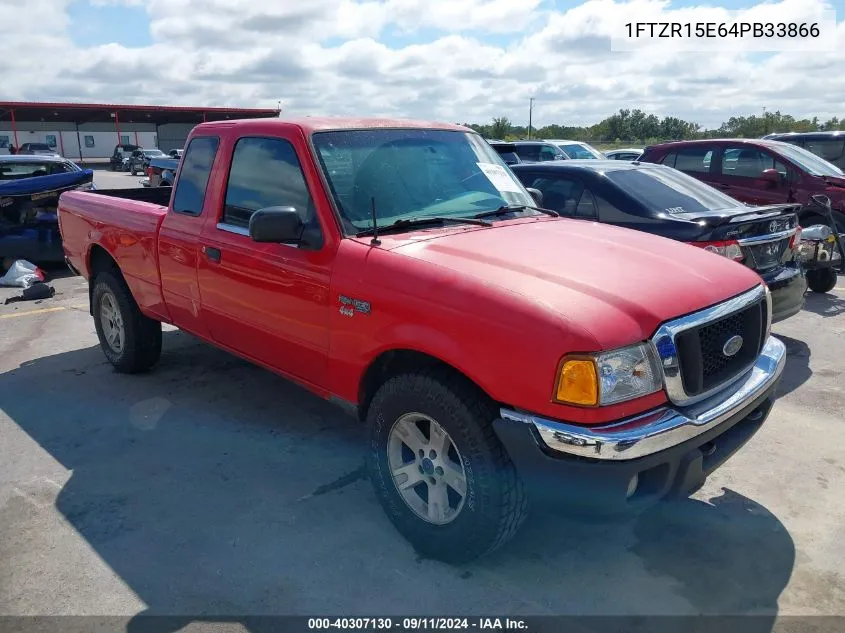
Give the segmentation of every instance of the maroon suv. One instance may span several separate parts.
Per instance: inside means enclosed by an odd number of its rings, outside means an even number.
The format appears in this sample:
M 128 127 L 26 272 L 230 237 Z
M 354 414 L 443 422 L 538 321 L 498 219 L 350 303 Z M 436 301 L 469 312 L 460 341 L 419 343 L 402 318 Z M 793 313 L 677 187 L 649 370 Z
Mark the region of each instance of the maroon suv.
M 824 194 L 830 197 L 839 232 L 845 232 L 845 173 L 839 168 L 801 147 L 778 141 L 754 139 L 715 139 L 665 143 L 647 147 L 639 160 L 646 162 L 659 163 L 673 167 L 722 190 L 735 199 L 754 205 L 794 202 L 801 203 L 800 224 L 804 227 L 827 222 L 816 207 L 810 204 L 810 195 Z

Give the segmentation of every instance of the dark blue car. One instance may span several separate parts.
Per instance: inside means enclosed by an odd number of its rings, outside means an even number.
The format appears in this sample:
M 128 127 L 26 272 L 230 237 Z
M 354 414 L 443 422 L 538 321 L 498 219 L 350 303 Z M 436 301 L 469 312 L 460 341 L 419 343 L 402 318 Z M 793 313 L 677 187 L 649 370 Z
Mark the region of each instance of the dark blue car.
M 1 155 L 0 160 L 0 258 L 25 259 L 34 263 L 64 261 L 64 255 L 58 228 L 57 207 L 60 194 L 71 189 L 93 189 L 93 171 L 82 169 L 73 162 L 58 156 L 32 155 Z
M 757 271 L 772 291 L 772 321 L 779 321 L 802 310 L 807 285 L 805 274 L 795 256 L 799 204 L 779 204 L 764 206 L 749 206 L 678 170 L 662 165 L 612 160 L 568 160 L 542 163 L 512 165 L 511 169 L 525 186 L 539 190 L 543 195 L 543 206 L 568 217 L 610 224 L 651 233 L 690 244 L 736 261 Z

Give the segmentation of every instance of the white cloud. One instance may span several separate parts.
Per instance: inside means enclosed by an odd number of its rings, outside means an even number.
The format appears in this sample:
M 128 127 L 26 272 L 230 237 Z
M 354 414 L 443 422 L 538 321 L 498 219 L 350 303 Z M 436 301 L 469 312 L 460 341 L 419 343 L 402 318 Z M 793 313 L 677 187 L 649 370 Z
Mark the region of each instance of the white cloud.
M 483 121 L 502 114 L 518 122 L 527 118 L 528 97 L 535 96 L 535 123 L 589 124 L 621 108 L 639 108 L 714 125 L 734 114 L 760 113 L 762 106 L 798 115 L 845 116 L 839 95 L 845 91 L 845 77 L 840 68 L 845 39 L 845 22 L 838 23 L 838 50 L 818 53 L 781 53 L 764 57 L 743 52 L 680 53 L 652 48 L 633 52 L 612 52 L 609 41 L 622 20 L 633 20 L 673 8 L 667 0 L 592 0 L 565 10 L 553 10 L 542 0 L 313 0 L 300 4 L 267 0 L 91 0 L 94 4 L 139 5 L 148 12 L 153 45 L 132 49 L 117 43 L 81 49 L 72 43 L 67 7 L 71 0 L 4 0 L 0 5 L 0 22 L 39 24 L 39 29 L 14 29 L 0 41 L 0 54 L 7 63 L 3 73 L 3 94 L 6 99 L 96 101 L 206 105 L 275 106 L 279 99 L 294 113 L 402 115 L 458 121 Z M 799 20 L 831 6 L 820 0 L 784 0 L 777 4 L 763 2 L 745 9 L 755 20 Z M 704 6 L 682 8 L 676 18 L 692 22 L 716 20 L 720 10 Z

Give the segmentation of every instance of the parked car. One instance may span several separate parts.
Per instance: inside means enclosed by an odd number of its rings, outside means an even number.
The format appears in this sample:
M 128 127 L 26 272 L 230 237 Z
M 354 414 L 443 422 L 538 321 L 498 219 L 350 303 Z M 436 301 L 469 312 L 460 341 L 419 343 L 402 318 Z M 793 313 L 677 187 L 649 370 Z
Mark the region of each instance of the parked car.
M 803 148 L 780 141 L 756 139 L 716 139 L 666 143 L 647 147 L 639 160 L 671 166 L 724 191 L 733 198 L 750 204 L 759 205 L 782 203 L 801 203 L 800 222 L 802 227 L 828 223 L 816 207 L 809 202 L 813 194 L 825 194 L 832 200 L 834 217 L 840 233 L 845 232 L 845 173 L 836 166 Z
M 80 169 L 75 163 L 57 156 L 37 155 L 1 155 L 0 160 L 0 258 L 25 259 L 34 263 L 61 262 L 64 258 L 56 213 L 59 194 L 72 189 L 93 189 L 93 171 Z
M 135 151 L 141 149 L 140 146 L 131 144 L 123 144 L 121 145 L 116 145 L 110 158 L 109 163 L 109 169 L 113 171 L 127 171 L 128 169 L 130 155 Z
M 491 146 L 498 152 L 504 162 L 508 165 L 518 164 L 522 162 L 522 161 L 517 153 L 517 149 L 514 143 L 512 143 L 501 141 L 488 141 Z
M 643 154 L 643 149 L 639 148 L 622 148 L 620 149 L 616 149 L 604 151 L 603 153 L 606 158 L 611 160 L 634 161 L 638 159 Z
M 401 120 L 308 118 L 207 122 L 193 128 L 172 193 L 164 188 L 63 193 L 60 203 L 60 224 L 69 263 L 89 281 L 91 313 L 104 355 L 119 372 L 148 371 L 160 358 L 164 321 L 289 378 L 367 421 L 366 468 L 377 497 L 392 522 L 423 556 L 454 562 L 467 561 L 499 547 L 515 534 L 527 513 L 527 500 L 615 512 L 644 508 L 667 496 L 693 491 L 761 427 L 772 406 L 785 359 L 785 345 L 770 335 L 771 296 L 755 272 L 699 249 L 641 232 L 567 219 L 540 208 L 491 147 L 468 127 Z
M 36 155 L 55 156 L 59 156 L 59 154 L 55 149 L 44 143 L 23 143 L 19 148 L 16 155 Z
M 147 149 L 139 148 L 130 153 L 128 164 L 128 169 L 133 177 L 139 172 L 146 172 L 152 158 L 166 158 L 166 154 L 158 149 Z
M 167 157 L 155 157 L 151 159 L 146 171 L 147 177 L 146 181 L 141 181 L 143 186 L 147 187 L 172 186 L 175 179 L 175 175 L 179 165 L 180 159 L 176 159 Z
M 741 263 L 759 274 L 771 290 L 773 323 L 791 316 L 803 309 L 807 283 L 795 255 L 798 205 L 773 205 L 762 207 L 749 207 L 705 184 L 672 168 L 657 165 L 615 161 L 571 160 L 555 163 L 513 166 L 513 172 L 525 186 L 537 189 L 543 193 L 543 205 L 567 217 L 590 220 L 643 231 L 684 242 Z
M 183 153 L 183 149 L 172 149 L 167 152 L 168 157 L 179 159 L 181 158 Z
M 782 141 L 799 146 L 845 170 L 845 131 L 829 131 L 825 132 L 791 133 L 769 134 L 763 139 Z
M 550 143 L 543 141 L 515 141 L 508 143 L 493 143 L 491 146 L 503 156 L 515 153 L 521 162 L 542 162 L 554 160 L 565 160 L 569 158 L 560 148 Z M 513 159 L 509 157 L 509 162 Z
M 546 139 L 546 142 L 556 145 L 559 148 L 571 159 L 604 159 L 604 155 L 598 150 L 587 143 L 578 141 L 564 140 Z

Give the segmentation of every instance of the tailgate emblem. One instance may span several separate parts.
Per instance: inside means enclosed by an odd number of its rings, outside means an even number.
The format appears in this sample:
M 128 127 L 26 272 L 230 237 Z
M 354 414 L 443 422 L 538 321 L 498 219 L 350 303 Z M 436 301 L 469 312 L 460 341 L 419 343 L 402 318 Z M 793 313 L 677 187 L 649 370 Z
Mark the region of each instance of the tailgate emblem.
M 727 340 L 723 346 L 722 352 L 725 357 L 731 357 L 737 354 L 742 347 L 744 341 L 742 337 L 738 335 L 734 335 Z

